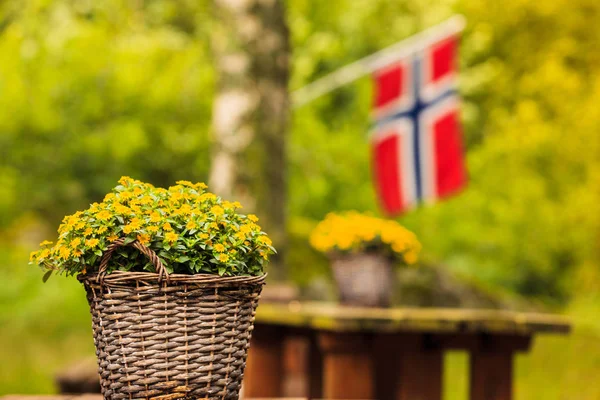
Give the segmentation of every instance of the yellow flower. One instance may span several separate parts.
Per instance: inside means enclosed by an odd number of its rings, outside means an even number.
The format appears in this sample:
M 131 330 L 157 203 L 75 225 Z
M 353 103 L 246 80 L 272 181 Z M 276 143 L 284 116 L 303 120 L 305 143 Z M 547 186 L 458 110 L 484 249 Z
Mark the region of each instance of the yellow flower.
M 103 226 L 99 227 L 96 231 L 98 234 L 102 234 L 106 232 L 107 231 L 107 227 Z
M 240 227 L 240 232 L 244 234 L 247 234 L 251 232 L 252 230 L 252 226 L 248 224 L 245 224 Z
M 140 218 L 136 217 L 135 217 L 130 221 L 129 225 L 134 229 L 138 229 L 140 228 L 142 224 L 142 220 Z
M 77 248 L 80 244 L 81 243 L 81 239 L 79 238 L 74 238 L 71 242 L 70 244 L 73 249 Z
M 170 200 L 169 198 L 170 203 L 175 204 L 179 202 L 183 197 L 183 194 L 179 192 L 174 192 L 170 194 Z
M 218 259 L 221 262 L 227 262 L 229 260 L 229 256 L 226 254 L 219 254 Z
M 112 217 L 111 213 L 106 210 L 103 210 L 96 214 L 96 218 L 100 220 L 107 220 L 111 218 Z
M 150 214 L 150 221 L 153 222 L 160 222 L 161 220 L 161 214 L 156 211 L 155 211 Z
M 153 203 L 153 200 L 151 196 L 145 195 L 139 201 L 140 205 L 149 205 Z
M 155 226 L 149 226 L 145 229 L 149 232 L 153 233 L 157 233 L 159 229 L 159 227 Z
M 93 233 L 93 229 L 92 228 L 88 228 L 84 231 L 84 235 L 87 236 L 91 235 Z
M 30 253 L 29 260 L 31 262 L 33 262 L 36 258 L 38 254 L 38 251 L 33 251 Z
M 147 234 L 138 234 L 137 237 L 137 241 L 140 243 L 145 245 L 145 244 L 149 243 L 150 240 L 150 236 Z
M 120 214 L 128 214 L 131 212 L 130 208 L 121 204 L 117 204 L 116 206 L 115 204 L 115 211 Z
M 162 226 L 163 230 L 168 231 L 174 230 L 173 229 L 170 224 L 171 223 L 167 222 Z
M 325 219 L 318 224 L 311 234 L 309 240 L 312 247 L 323 252 L 329 252 L 335 250 L 348 251 L 364 251 L 367 246 L 375 245 L 379 246 L 381 251 L 389 249 L 400 256 L 409 249 L 413 249 L 416 255 L 420 246 L 414 234 L 394 221 L 381 219 L 355 212 L 347 212 L 339 214 L 329 213 Z
M 179 180 L 181 181 L 176 181 L 177 186 L 178 185 L 190 187 L 192 188 L 196 186 L 191 182 L 186 180 Z
M 119 238 L 118 236 L 113 234 L 113 235 L 108 236 L 107 240 L 110 242 L 113 242 Z
M 213 222 L 209 224 L 209 228 L 214 229 L 219 229 L 219 227 L 217 223 Z
M 245 240 L 246 236 L 243 232 L 237 232 L 234 236 L 235 238 L 241 241 Z
M 214 244 L 214 250 L 221 253 L 222 252 L 224 252 L 226 250 L 224 245 L 223 245 L 219 243 L 218 242 L 215 246 Z
M 134 183 L 134 180 L 128 176 L 122 176 L 119 180 L 118 182 L 122 185 L 124 186 L 128 186 Z
M 404 254 L 404 260 L 405 260 L 407 264 L 411 265 L 416 263 L 418 259 L 417 253 L 412 251 Z
M 224 214 L 224 209 L 220 206 L 216 205 L 212 207 L 211 208 L 211 213 L 212 213 L 216 216 L 220 216 Z
M 96 247 L 99 243 L 99 240 L 94 238 L 86 240 L 85 245 L 91 248 L 92 248 Z
M 255 223 L 259 220 L 257 216 L 253 214 L 249 214 L 247 217 L 249 220 Z
M 192 220 L 190 220 L 186 225 L 186 229 L 191 230 L 196 228 L 197 226 L 196 222 Z
M 398 253 L 402 253 L 406 248 L 406 243 L 405 243 L 401 241 L 397 241 L 392 244 L 392 250 Z
M 46 245 L 50 245 L 54 242 L 51 241 L 46 240 L 42 241 L 39 245 L 41 247 L 48 246 Z
M 203 202 L 207 200 L 215 200 L 217 196 L 212 193 L 203 193 L 199 198 L 200 201 Z
M 78 257 L 82 255 L 84 253 L 79 249 L 75 250 L 72 253 L 74 257 Z
M 203 233 L 198 236 L 202 239 L 207 239 L 209 238 L 209 234 L 205 233 Z
M 125 200 L 129 199 L 133 197 L 133 194 L 130 192 L 124 191 L 119 193 L 119 198 Z
M 265 244 L 270 246 L 272 243 L 271 239 L 264 235 L 257 238 L 257 242 Z
M 168 232 L 167 234 L 166 232 L 165 238 L 168 242 L 173 243 L 178 240 L 178 236 L 176 233 L 172 232 Z
M 75 227 L 77 229 L 82 229 L 85 225 L 85 223 L 81 221 L 77 223 L 76 222 Z
M 116 197 L 114 193 L 109 193 L 104 197 L 103 202 L 109 203 L 107 202 L 112 202 Z
M 63 246 L 58 248 L 59 258 L 63 259 L 64 260 L 68 259 L 70 255 L 70 250 L 66 247 Z

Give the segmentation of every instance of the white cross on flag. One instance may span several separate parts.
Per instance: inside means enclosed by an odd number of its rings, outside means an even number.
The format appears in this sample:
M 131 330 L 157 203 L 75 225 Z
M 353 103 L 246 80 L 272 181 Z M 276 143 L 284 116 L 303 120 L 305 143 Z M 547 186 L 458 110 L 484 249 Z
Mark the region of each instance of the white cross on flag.
M 373 74 L 375 89 L 373 112 L 374 126 L 371 133 L 372 163 L 375 184 L 381 206 L 388 215 L 397 215 L 413 207 L 420 202 L 431 202 L 455 194 L 466 185 L 467 178 L 464 162 L 462 136 L 459 114 L 459 99 L 456 91 L 458 38 L 456 32 L 437 32 L 435 36 L 429 37 L 419 46 L 402 58 L 386 65 Z

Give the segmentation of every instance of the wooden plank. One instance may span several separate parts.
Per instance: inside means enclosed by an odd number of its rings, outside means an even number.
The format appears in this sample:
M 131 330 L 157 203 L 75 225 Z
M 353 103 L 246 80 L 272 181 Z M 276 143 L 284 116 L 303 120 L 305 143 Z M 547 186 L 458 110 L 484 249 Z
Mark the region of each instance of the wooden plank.
M 403 341 L 403 335 L 394 335 L 380 334 L 375 336 L 373 346 L 375 365 L 376 398 L 379 400 L 395 400 L 398 384 L 398 372 L 400 368 L 401 358 L 401 352 Z
M 284 363 L 283 354 L 283 343 L 284 333 L 281 328 L 268 326 L 255 326 L 251 341 L 244 375 L 243 388 L 245 398 L 274 398 L 283 396 Z
M 430 341 L 439 347 L 445 350 L 458 350 L 475 351 L 488 350 L 492 348 L 496 351 L 517 352 L 524 352 L 529 351 L 532 339 L 531 335 L 501 334 L 473 333 L 455 334 L 432 334 L 428 336 Z
M 513 354 L 509 352 L 486 351 L 471 352 L 470 359 L 470 400 L 512 400 L 512 395 Z
M 323 397 L 327 399 L 375 399 L 373 361 L 369 341 L 364 335 L 359 335 L 339 333 L 321 333 L 318 338 L 323 360 Z
M 309 339 L 308 366 L 308 370 L 306 371 L 306 375 L 308 383 L 307 394 L 310 399 L 321 399 L 323 396 L 323 356 L 316 337 L 313 334 Z
M 415 308 L 396 308 L 384 309 L 341 306 L 333 303 L 307 302 L 302 303 L 295 301 L 287 304 L 262 303 L 257 313 L 256 319 L 259 323 L 297 327 L 302 327 L 319 330 L 358 332 L 362 331 L 379 332 L 427 332 L 450 333 L 477 333 L 481 332 L 513 334 L 550 333 L 565 334 L 570 331 L 570 322 L 565 318 L 554 315 L 534 313 L 524 313 L 502 310 L 486 310 Z
M 414 351 L 406 351 L 402 353 L 401 358 L 400 367 L 398 371 L 398 387 L 396 391 L 396 400 L 441 400 L 442 396 L 442 382 L 443 360 L 442 352 L 438 349 L 422 349 Z
M 385 334 L 376 336 L 374 349 L 377 360 L 376 370 L 377 374 L 377 398 L 381 400 L 441 400 L 442 394 L 443 356 L 441 347 L 431 340 L 431 335 L 418 333 L 407 333 L 403 334 Z

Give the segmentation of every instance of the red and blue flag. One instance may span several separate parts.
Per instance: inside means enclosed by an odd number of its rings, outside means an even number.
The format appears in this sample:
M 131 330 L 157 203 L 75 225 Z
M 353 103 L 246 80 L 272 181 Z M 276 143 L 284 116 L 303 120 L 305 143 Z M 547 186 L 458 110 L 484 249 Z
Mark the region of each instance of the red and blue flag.
M 373 171 L 375 184 L 381 206 L 388 215 L 396 215 L 414 207 L 421 202 L 431 202 L 448 197 L 458 192 L 466 185 L 467 177 L 464 160 L 461 126 L 459 116 L 459 99 L 456 86 L 457 74 L 457 56 L 458 36 L 453 33 L 429 38 L 419 48 L 400 59 L 384 66 L 373 74 L 375 89 L 373 112 L 374 126 L 371 133 Z

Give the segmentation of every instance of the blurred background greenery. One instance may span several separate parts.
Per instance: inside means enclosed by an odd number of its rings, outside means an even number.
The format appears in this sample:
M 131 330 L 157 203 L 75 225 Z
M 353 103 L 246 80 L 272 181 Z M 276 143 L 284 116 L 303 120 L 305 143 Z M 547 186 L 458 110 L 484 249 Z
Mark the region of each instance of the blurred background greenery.
M 600 199 L 600 51 L 600 4 L 595 0 L 506 0 L 500 3 L 477 0 L 287 0 L 287 13 L 292 43 L 292 90 L 459 12 L 466 16 L 468 25 L 461 44 L 461 88 L 470 181 L 467 191 L 450 201 L 417 210 L 399 219 L 423 241 L 425 261 L 442 264 L 451 274 L 495 293 L 517 296 L 546 309 L 569 314 L 577 324 L 570 338 L 538 338 L 531 354 L 517 359 L 517 399 L 600 399 L 600 383 L 589 378 L 600 375 L 600 269 L 600 215 L 597 210 Z M 179 179 L 206 181 L 209 173 L 210 123 L 215 77 L 209 46 L 213 15 L 210 0 L 6 0 L 0 2 L 0 313 L 0 393 L 52 392 L 54 371 L 93 352 L 89 317 L 82 289 L 76 281 L 58 277 L 43 286 L 39 269 L 27 265 L 27 255 L 42 239 L 51 238 L 60 218 L 102 198 L 122 174 L 166 186 Z M 326 275 L 325 262 L 309 249 L 305 239 L 315 223 L 329 211 L 349 209 L 378 212 L 371 182 L 367 137 L 371 87 L 368 77 L 294 111 L 288 144 L 289 172 L 289 276 L 303 288 Z M 460 398 L 465 389 L 463 356 L 453 355 L 446 375 L 448 399 Z

